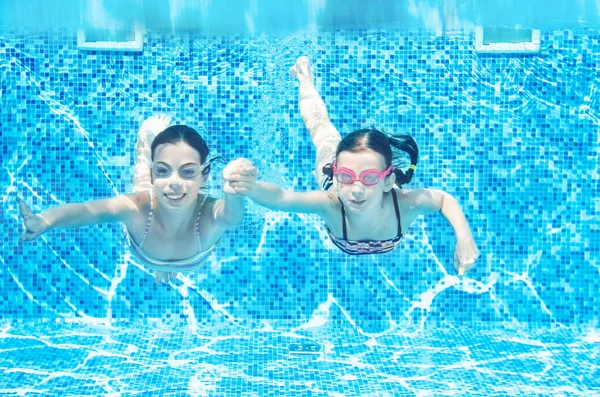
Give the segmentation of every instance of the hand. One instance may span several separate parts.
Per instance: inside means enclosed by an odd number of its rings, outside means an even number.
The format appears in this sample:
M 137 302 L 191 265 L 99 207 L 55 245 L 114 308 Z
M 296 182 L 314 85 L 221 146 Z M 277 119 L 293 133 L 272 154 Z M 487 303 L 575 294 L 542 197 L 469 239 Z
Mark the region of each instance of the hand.
M 225 182 L 223 192 L 229 194 L 238 194 L 247 195 L 253 188 L 257 182 L 258 169 L 248 160 L 243 158 L 238 158 L 227 165 L 222 173 L 223 178 Z
M 475 242 L 472 237 L 457 240 L 455 248 L 454 255 L 454 266 L 458 276 L 463 276 L 465 272 L 469 270 L 473 266 L 480 255 L 480 253 Z
M 20 237 L 22 241 L 30 241 L 36 238 L 40 235 L 47 231 L 50 227 L 49 223 L 43 216 L 35 214 L 33 212 L 26 204 L 24 201 L 18 198 L 17 200 L 18 204 L 19 213 L 23 220 L 23 224 L 26 230 Z
M 167 115 L 161 114 L 162 115 L 151 116 L 143 122 L 140 128 L 139 133 L 145 139 L 149 146 L 151 145 L 154 139 L 159 133 L 163 131 L 170 126 L 171 122 L 171 117 Z
M 173 272 L 167 272 L 157 271 L 155 277 L 156 283 L 161 283 L 164 279 L 164 282 L 168 282 L 172 280 L 173 279 L 177 278 L 177 273 Z

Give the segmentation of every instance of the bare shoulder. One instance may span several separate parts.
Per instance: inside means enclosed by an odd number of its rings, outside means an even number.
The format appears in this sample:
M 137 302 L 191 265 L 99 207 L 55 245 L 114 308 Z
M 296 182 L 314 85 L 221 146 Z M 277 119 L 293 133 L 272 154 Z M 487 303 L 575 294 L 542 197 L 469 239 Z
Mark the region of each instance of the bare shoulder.
M 113 199 L 115 204 L 115 209 L 121 217 L 123 222 L 128 223 L 141 219 L 146 219 L 152 207 L 150 200 L 149 192 L 145 191 L 143 192 L 139 192 L 121 195 L 117 196 Z
M 146 191 L 141 191 L 143 192 L 138 192 L 116 196 L 120 199 L 122 205 L 131 211 L 148 209 L 151 207 L 150 198 L 150 194 Z
M 337 193 L 330 191 L 322 191 L 320 192 L 323 196 L 323 200 L 327 207 L 333 208 L 335 210 L 339 209 L 341 207 L 341 203 Z
M 335 191 L 330 191 L 316 190 L 308 193 L 306 193 L 312 195 L 313 200 L 312 201 L 316 204 L 314 213 L 326 219 L 331 217 L 331 215 L 336 215 L 340 211 L 341 205 L 338 195 Z
M 318 205 L 314 212 L 316 214 L 330 227 L 336 228 L 334 226 L 342 223 L 341 216 L 341 208 L 342 206 L 340 200 L 336 191 L 326 191 L 318 190 L 311 193 L 314 194 L 317 199 Z

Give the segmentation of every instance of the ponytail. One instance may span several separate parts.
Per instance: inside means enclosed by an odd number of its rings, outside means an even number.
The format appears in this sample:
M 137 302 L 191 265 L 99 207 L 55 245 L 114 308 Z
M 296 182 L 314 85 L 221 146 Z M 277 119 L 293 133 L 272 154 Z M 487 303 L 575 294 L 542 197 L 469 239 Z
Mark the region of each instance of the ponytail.
M 392 149 L 393 154 L 392 159 L 392 164 L 394 167 L 393 171 L 396 176 L 396 185 L 400 187 L 405 184 L 410 183 L 414 174 L 418 160 L 419 151 L 417 143 L 411 135 L 388 135 L 387 137 Z M 405 173 L 399 166 L 401 155 L 399 151 L 405 152 L 410 158 L 410 164 Z

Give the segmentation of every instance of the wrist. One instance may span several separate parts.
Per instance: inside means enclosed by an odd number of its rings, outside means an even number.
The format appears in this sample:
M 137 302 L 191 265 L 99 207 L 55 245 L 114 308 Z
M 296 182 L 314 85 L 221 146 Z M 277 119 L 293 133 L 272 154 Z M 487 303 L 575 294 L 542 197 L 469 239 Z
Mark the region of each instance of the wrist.
M 41 218 L 43 222 L 46 226 L 47 228 L 51 228 L 51 224 L 47 218 L 43 215 L 41 213 L 36 215 Z
M 457 230 L 455 230 L 455 236 L 457 241 L 460 241 L 469 239 L 473 239 L 472 234 L 469 228 L 465 228 L 467 229 Z
M 260 196 L 261 192 L 264 190 L 261 182 L 256 181 L 256 182 L 249 186 L 248 190 L 243 194 L 246 196 L 252 198 L 250 199 L 254 199 Z
M 231 201 L 239 201 L 243 200 L 243 195 L 235 193 L 223 192 L 223 196 L 224 200 Z

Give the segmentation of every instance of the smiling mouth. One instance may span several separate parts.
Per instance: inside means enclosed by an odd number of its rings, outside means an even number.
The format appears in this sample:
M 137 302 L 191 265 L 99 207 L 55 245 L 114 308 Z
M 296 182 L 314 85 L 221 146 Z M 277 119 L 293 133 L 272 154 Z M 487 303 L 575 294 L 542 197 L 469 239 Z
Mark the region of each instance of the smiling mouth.
M 169 202 L 178 202 L 182 201 L 186 194 L 184 193 L 182 194 L 165 194 L 165 196 Z
M 351 203 L 355 205 L 359 205 L 358 206 L 363 204 L 367 201 L 365 200 L 350 200 Z

